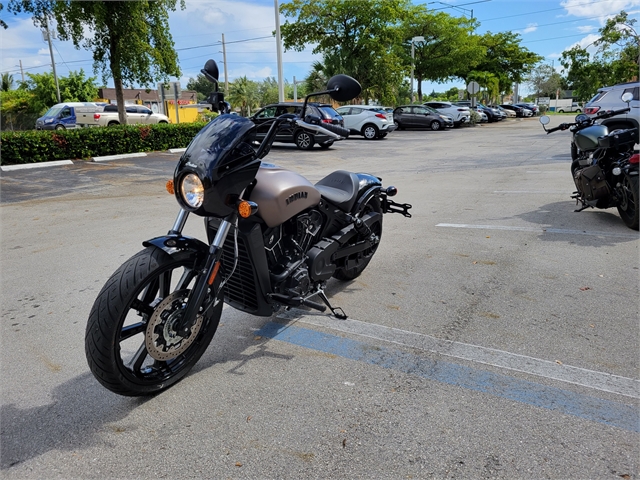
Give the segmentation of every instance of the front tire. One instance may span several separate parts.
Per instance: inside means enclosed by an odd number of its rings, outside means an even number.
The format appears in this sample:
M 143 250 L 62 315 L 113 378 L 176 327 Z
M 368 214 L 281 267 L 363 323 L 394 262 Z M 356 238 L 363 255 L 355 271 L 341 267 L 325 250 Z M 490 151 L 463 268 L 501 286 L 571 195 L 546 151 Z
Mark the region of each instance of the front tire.
M 132 257 L 119 268 L 106 283 L 96 299 L 90 314 L 85 334 L 85 352 L 90 369 L 98 381 L 108 389 L 118 394 L 128 396 L 139 396 L 155 394 L 175 384 L 187 374 L 206 350 L 216 331 L 224 302 L 220 301 L 199 315 L 190 337 L 182 338 L 176 334 L 172 326 L 184 310 L 188 293 L 195 283 L 199 266 L 195 263 L 195 256 L 185 251 L 172 255 L 153 247 L 148 247 Z M 210 306 L 219 285 L 217 280 L 206 296 L 204 304 Z
M 351 255 L 345 259 L 345 264 L 350 261 L 353 265 L 349 268 L 346 266 L 338 269 L 334 272 L 333 277 L 339 280 L 348 281 L 355 279 L 363 272 L 371 260 L 379 245 L 379 242 L 367 250 Z M 379 214 L 379 220 L 373 223 L 370 228 L 373 234 L 377 235 L 380 242 L 382 235 L 382 226 L 383 214 L 379 199 L 373 197 L 364 207 L 358 216 L 361 218 L 370 213 L 375 213 Z M 355 243 L 363 240 L 359 234 L 352 239 L 350 243 Z
M 631 176 L 625 173 L 620 190 L 621 196 L 622 197 L 621 202 L 617 206 L 618 211 L 625 225 L 634 230 L 639 230 L 639 199 L 640 195 L 639 190 L 639 179 L 638 175 Z
M 298 148 L 304 150 L 309 150 L 313 148 L 315 141 L 313 135 L 303 130 L 297 132 L 295 139 L 295 143 Z
M 436 121 L 432 121 L 434 122 L 431 122 L 430 127 L 432 131 L 437 131 L 441 129 L 441 125 L 440 122 Z

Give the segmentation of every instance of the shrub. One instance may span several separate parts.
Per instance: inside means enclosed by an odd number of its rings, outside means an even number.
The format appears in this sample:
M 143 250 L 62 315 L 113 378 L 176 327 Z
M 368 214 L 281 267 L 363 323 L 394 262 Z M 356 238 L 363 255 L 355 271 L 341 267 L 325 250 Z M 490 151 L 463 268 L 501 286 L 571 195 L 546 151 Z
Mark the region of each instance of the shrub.
M 0 165 L 44 162 L 53 160 L 80 159 L 99 156 L 152 151 L 162 151 L 172 148 L 184 148 L 205 124 L 201 123 L 182 123 L 184 124 L 122 125 L 107 127 L 80 128 L 71 130 L 2 132 L 0 137 L 1 155 Z

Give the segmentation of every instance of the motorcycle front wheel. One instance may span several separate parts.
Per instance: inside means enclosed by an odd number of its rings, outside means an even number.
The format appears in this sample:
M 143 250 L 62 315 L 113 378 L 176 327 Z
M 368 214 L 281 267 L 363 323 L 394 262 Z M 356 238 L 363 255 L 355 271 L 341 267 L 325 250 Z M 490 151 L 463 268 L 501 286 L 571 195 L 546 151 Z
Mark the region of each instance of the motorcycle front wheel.
M 188 252 L 181 252 L 171 255 L 154 247 L 148 247 L 132 257 L 119 268 L 106 283 L 95 301 L 88 320 L 85 339 L 85 352 L 90 369 L 98 381 L 108 389 L 120 395 L 131 396 L 152 395 L 172 386 L 186 375 L 206 350 L 214 335 L 219 323 L 223 302 L 213 303 L 220 284 L 218 278 L 204 300 L 196 320 L 187 339 L 177 335 L 173 327 L 186 307 L 188 294 L 195 283 L 198 270 L 194 255 Z
M 622 183 L 621 181 L 620 194 L 621 200 L 617 207 L 619 214 L 626 226 L 635 230 L 639 230 L 639 199 L 640 195 L 639 190 L 639 180 L 638 175 L 630 176 L 632 175 L 625 174 Z

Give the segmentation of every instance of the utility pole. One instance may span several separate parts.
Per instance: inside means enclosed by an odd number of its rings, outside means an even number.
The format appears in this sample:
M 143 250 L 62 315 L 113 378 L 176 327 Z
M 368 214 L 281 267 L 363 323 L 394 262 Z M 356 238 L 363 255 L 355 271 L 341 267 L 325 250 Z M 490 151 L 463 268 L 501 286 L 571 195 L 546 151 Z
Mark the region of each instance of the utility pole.
M 282 53 L 282 48 L 280 31 L 279 8 L 278 4 L 278 0 L 274 0 L 275 14 L 276 36 L 277 58 L 278 80 L 279 103 L 284 101 L 284 85 L 283 76 Z
M 225 95 L 229 95 L 228 73 L 227 67 L 226 52 L 224 33 L 222 35 L 223 61 L 224 66 L 225 86 Z
M 57 75 L 55 65 L 54 57 L 52 47 L 51 37 L 48 25 L 48 20 L 45 15 L 45 27 L 46 35 L 49 47 L 54 77 L 56 88 L 57 97 L 58 103 L 61 103 L 61 99 Z
M 22 62 L 23 61 L 19 60 L 19 64 L 21 73 L 22 82 L 24 83 L 25 79 L 24 81 L 24 74 L 23 69 Z

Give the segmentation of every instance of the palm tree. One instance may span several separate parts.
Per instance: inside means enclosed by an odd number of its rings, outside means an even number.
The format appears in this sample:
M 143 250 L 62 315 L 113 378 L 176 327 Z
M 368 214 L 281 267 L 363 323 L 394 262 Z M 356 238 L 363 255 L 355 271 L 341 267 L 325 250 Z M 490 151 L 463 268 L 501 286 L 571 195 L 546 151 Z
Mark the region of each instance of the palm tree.
M 3 73 L 1 77 L 0 84 L 0 90 L 3 91 L 8 91 L 12 89 L 14 81 L 13 76 L 8 73 Z
M 239 106 L 241 109 L 241 114 L 248 117 L 251 113 L 251 108 L 258 107 L 257 90 L 257 86 L 252 82 L 248 80 L 246 76 L 245 76 L 235 80 L 235 81 L 230 84 L 229 89 L 229 102 L 233 105 Z

